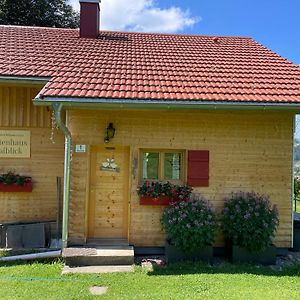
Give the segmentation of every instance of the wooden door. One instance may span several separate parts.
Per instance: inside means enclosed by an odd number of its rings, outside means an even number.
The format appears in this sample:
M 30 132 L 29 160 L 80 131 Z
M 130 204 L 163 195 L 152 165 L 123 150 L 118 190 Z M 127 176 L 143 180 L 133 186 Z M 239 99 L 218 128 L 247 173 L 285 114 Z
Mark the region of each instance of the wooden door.
M 128 224 L 128 197 L 129 175 L 129 147 L 119 147 L 91 146 L 91 163 L 89 207 L 88 230 L 88 238 L 127 238 Z M 114 170 L 103 167 L 102 163 L 104 163 L 113 158 L 118 169 Z

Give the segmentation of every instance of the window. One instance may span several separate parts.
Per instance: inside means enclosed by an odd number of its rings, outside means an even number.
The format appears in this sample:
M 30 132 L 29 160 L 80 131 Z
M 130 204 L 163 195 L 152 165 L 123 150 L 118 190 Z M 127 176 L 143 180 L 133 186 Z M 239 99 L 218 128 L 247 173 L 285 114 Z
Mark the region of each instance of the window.
M 143 169 L 142 173 L 143 179 L 149 179 L 158 180 L 159 178 L 159 152 L 143 152 Z
M 141 176 L 142 180 L 158 180 L 175 181 L 179 181 L 183 179 L 183 151 L 165 150 L 143 150 L 141 153 Z

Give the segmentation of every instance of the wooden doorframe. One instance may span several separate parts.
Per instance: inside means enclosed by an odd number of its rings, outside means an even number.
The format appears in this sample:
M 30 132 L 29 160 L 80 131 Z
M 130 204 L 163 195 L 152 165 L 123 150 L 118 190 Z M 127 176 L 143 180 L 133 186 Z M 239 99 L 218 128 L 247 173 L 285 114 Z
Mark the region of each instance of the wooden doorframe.
M 89 216 L 91 192 L 91 174 L 92 170 L 91 166 L 92 160 L 92 152 L 93 148 L 97 147 L 101 148 L 109 147 L 122 148 L 127 150 L 127 155 L 128 165 L 127 167 L 128 177 L 126 189 L 127 189 L 127 200 L 125 220 L 127 229 L 125 238 L 129 241 L 130 231 L 130 205 L 131 185 L 132 181 L 131 176 L 132 152 L 131 154 L 132 148 L 128 145 L 115 145 L 100 144 L 96 145 L 89 145 L 87 150 L 88 154 L 87 159 L 87 169 L 86 173 L 87 181 L 86 179 L 87 186 L 86 184 L 85 207 L 85 228 L 84 232 L 85 236 L 85 242 L 87 241 L 89 232 Z

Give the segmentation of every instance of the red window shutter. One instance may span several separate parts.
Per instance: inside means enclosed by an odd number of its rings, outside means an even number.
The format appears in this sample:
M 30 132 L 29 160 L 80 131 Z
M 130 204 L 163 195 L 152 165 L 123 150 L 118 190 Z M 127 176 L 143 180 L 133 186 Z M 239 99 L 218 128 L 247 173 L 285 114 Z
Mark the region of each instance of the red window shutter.
M 188 153 L 188 168 L 187 181 L 188 185 L 195 187 L 197 186 L 201 186 L 205 187 L 209 186 L 209 151 L 205 150 L 189 150 Z

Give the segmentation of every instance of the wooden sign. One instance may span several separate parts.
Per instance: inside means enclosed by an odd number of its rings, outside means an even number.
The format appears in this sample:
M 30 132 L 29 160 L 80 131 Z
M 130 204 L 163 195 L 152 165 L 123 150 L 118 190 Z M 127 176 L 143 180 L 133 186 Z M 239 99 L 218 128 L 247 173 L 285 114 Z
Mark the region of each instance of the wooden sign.
M 28 130 L 0 130 L 0 157 L 3 158 L 30 158 L 30 131 Z

